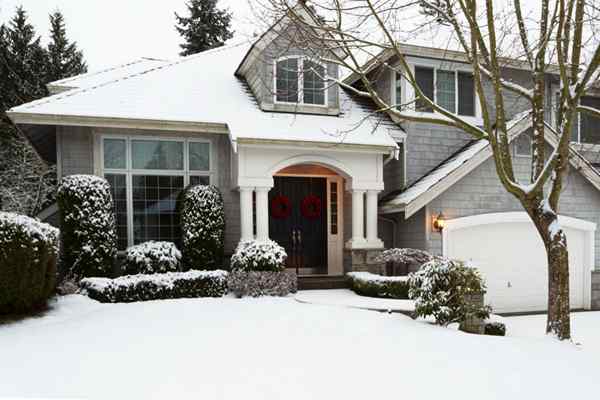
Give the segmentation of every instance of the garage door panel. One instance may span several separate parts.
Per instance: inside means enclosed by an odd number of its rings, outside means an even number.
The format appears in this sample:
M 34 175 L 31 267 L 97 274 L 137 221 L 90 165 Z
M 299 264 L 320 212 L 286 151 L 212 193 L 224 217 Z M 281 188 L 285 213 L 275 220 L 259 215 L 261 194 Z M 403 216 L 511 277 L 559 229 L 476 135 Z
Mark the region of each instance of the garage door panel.
M 547 309 L 547 266 L 546 255 L 543 244 L 533 224 L 529 221 L 513 221 L 490 224 L 469 225 L 465 227 L 451 230 L 447 237 L 446 252 L 448 257 L 470 262 L 480 270 L 486 281 L 487 289 L 486 302 L 492 305 L 496 312 L 538 311 Z M 565 228 L 569 248 L 571 308 L 584 308 L 584 278 L 583 273 L 586 254 L 586 233 L 580 230 Z

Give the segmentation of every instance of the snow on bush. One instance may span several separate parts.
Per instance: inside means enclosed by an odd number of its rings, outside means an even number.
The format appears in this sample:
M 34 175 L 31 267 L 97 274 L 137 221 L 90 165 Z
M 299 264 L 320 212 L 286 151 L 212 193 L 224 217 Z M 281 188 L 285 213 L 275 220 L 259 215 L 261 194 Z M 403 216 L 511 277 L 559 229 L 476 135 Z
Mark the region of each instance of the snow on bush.
M 227 293 L 227 272 L 217 270 L 213 271 L 203 271 L 169 272 L 160 274 L 123 276 L 115 279 L 101 278 L 87 278 L 80 281 L 81 292 L 91 298 L 104 303 L 122 303 L 165 299 L 211 297 L 221 297 Z
M 506 334 L 506 326 L 504 323 L 500 322 L 487 322 L 486 320 L 484 330 L 485 335 L 500 336 L 505 336 Z
M 233 271 L 229 274 L 228 281 L 228 286 L 230 291 L 238 298 L 245 297 L 274 296 L 286 296 L 297 291 L 297 274 L 293 271 L 274 272 L 272 271 Z
M 12 213 L 0 212 L 0 314 L 28 312 L 44 305 L 49 297 L 53 295 L 56 287 L 56 268 L 58 252 L 58 240 L 59 232 L 56 228 L 29 217 Z
M 200 185 L 191 187 L 183 192 L 182 196 L 180 217 L 182 233 L 182 244 L 183 262 L 186 269 L 192 269 L 200 267 L 207 269 L 214 269 L 221 268 L 223 263 L 225 227 L 225 219 L 223 198 L 219 190 L 214 186 L 204 186 Z
M 446 326 L 452 323 L 462 323 L 468 319 L 477 318 L 484 319 L 489 317 L 490 308 L 472 301 L 471 298 L 482 294 L 485 290 L 485 284 L 477 269 L 467 266 L 464 262 L 437 257 L 422 266 L 420 270 L 409 275 L 409 297 L 415 301 L 415 314 L 419 317 L 433 316 L 437 324 Z
M 108 182 L 102 178 L 90 175 L 71 175 L 62 179 L 58 191 L 58 202 L 61 218 L 61 243 L 60 266 L 63 274 L 79 277 L 100 276 L 106 276 L 111 273 L 117 251 L 116 244 L 117 238 L 115 226 L 115 216 L 113 210 L 113 203 Z
M 126 256 L 121 268 L 123 273 L 127 275 L 142 274 L 152 274 L 179 271 L 182 256 L 180 251 L 176 247 L 174 243 L 170 242 L 149 241 L 144 243 L 129 247 L 126 251 Z
M 360 295 L 364 296 L 380 298 L 408 299 L 408 276 L 383 276 L 374 274 L 367 272 L 351 272 L 346 275 L 349 279 L 351 290 Z
M 254 240 L 249 241 L 243 241 L 239 243 L 231 259 L 231 268 L 235 271 L 266 271 L 279 272 L 285 270 L 285 260 L 287 256 L 285 249 L 275 242 L 271 240 L 260 241 Z
M 377 259 L 380 262 L 391 262 L 406 265 L 416 264 L 421 265 L 431 260 L 432 259 L 432 255 L 425 251 L 417 249 L 407 248 L 391 248 L 383 251 Z

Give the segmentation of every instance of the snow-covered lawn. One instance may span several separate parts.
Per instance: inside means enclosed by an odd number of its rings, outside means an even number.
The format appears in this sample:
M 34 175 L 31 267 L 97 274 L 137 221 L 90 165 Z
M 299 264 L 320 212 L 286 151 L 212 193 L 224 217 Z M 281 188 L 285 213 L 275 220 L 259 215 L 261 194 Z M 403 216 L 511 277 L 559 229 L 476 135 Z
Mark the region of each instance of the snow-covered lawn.
M 406 316 L 334 306 L 302 304 L 292 298 L 224 299 L 190 299 L 114 305 L 103 305 L 81 296 L 62 297 L 45 316 L 0 327 L 0 396 L 15 397 L 102 399 L 337 399 L 341 400 L 391 398 L 429 399 L 543 399 L 589 398 L 600 391 L 598 353 L 546 338 L 516 337 L 501 338 L 470 335 L 413 321 Z M 508 323 L 524 336 L 541 335 L 543 324 L 534 320 L 530 322 L 511 319 Z M 600 313 L 589 313 L 580 328 L 582 337 L 599 330 Z M 584 340 L 600 340 L 592 336 Z

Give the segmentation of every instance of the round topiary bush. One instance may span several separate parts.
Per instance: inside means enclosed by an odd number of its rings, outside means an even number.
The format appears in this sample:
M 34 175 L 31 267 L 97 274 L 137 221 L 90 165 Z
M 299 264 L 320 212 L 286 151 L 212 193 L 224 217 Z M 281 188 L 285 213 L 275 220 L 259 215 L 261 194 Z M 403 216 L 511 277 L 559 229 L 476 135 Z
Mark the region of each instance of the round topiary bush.
M 182 246 L 183 264 L 186 269 L 197 269 L 208 270 L 222 268 L 223 262 L 225 234 L 225 219 L 223 198 L 218 188 L 214 186 L 204 186 L 200 185 L 191 187 L 184 191 L 180 203 L 180 221 L 182 233 Z
M 477 297 L 481 297 L 485 290 L 485 285 L 483 279 L 477 269 L 466 265 L 461 261 L 447 259 L 439 257 L 435 258 L 423 265 L 420 270 L 409 275 L 409 297 L 415 301 L 415 313 L 417 317 L 434 317 L 437 324 L 446 326 L 452 323 L 461 323 L 473 318 L 484 319 L 489 317 L 490 308 L 472 300 Z
M 11 213 L 0 212 L 0 314 L 16 314 L 29 312 L 45 305 L 47 300 L 54 294 L 56 283 L 56 268 L 58 252 L 58 239 L 59 233 L 57 229 L 49 225 L 28 217 Z
M 260 241 L 254 240 L 240 242 L 235 251 L 231 259 L 231 267 L 233 271 L 263 271 L 280 272 L 285 270 L 285 260 L 287 256 L 285 249 L 275 242 L 271 240 Z
M 126 251 L 126 256 L 121 268 L 124 275 L 149 274 L 172 272 L 179 271 L 182 255 L 173 242 L 163 242 L 151 241 L 129 247 Z
M 97 276 L 107 276 L 112 273 L 114 261 L 117 253 L 117 241 L 115 217 L 113 209 L 113 203 L 108 182 L 100 177 L 89 175 L 71 175 L 62 179 L 59 186 L 57 199 L 60 212 L 61 244 L 60 263 L 61 273 L 79 278 Z

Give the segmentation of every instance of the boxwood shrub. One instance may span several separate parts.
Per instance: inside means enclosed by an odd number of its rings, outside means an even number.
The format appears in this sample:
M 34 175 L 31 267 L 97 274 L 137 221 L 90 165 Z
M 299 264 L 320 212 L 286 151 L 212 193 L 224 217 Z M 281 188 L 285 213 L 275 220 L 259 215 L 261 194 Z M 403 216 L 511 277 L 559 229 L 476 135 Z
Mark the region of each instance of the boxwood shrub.
M 491 321 L 493 322 L 486 321 L 485 325 L 484 326 L 484 331 L 485 335 L 500 336 L 505 336 L 506 334 L 506 326 L 504 323 L 496 321 Z
M 181 258 L 181 253 L 172 242 L 166 242 L 151 241 L 130 247 L 126 250 L 125 259 L 120 267 L 124 275 L 149 274 L 171 272 L 175 272 L 180 270 Z
M 205 186 L 199 185 L 190 187 L 183 192 L 179 200 L 180 220 L 182 235 L 182 248 L 183 262 L 185 269 L 193 269 L 197 268 L 210 269 L 222 268 L 224 252 L 225 228 L 225 218 L 223 198 L 218 188 L 214 186 Z
M 257 240 L 252 240 L 248 241 L 243 241 L 239 243 L 231 259 L 231 267 L 233 271 L 263 271 L 280 272 L 285 270 L 285 260 L 287 257 L 286 250 L 274 241 L 270 240 L 259 241 Z
M 347 274 L 350 284 L 350 288 L 356 293 L 363 296 L 381 298 L 404 299 L 408 299 L 408 293 L 409 289 L 407 276 L 392 276 L 388 277 L 365 272 L 352 272 Z
M 160 274 L 123 276 L 115 279 L 101 278 L 87 278 L 80 281 L 80 287 L 83 293 L 94 299 L 104 303 L 123 303 L 164 299 L 187 298 L 212 297 L 221 297 L 227 293 L 227 272 L 217 270 L 213 271 L 203 271 L 169 272 Z
M 60 212 L 61 245 L 60 260 L 61 274 L 77 277 L 107 276 L 112 273 L 117 250 L 116 243 L 117 239 L 112 199 L 108 182 L 104 179 L 96 176 L 86 175 L 71 175 L 62 179 L 59 187 L 57 200 Z
M 48 298 L 54 294 L 56 286 L 56 270 L 58 250 L 58 230 L 49 225 L 28 217 L 11 213 L 0 212 L 0 314 L 18 314 L 30 312 L 45 305 Z

